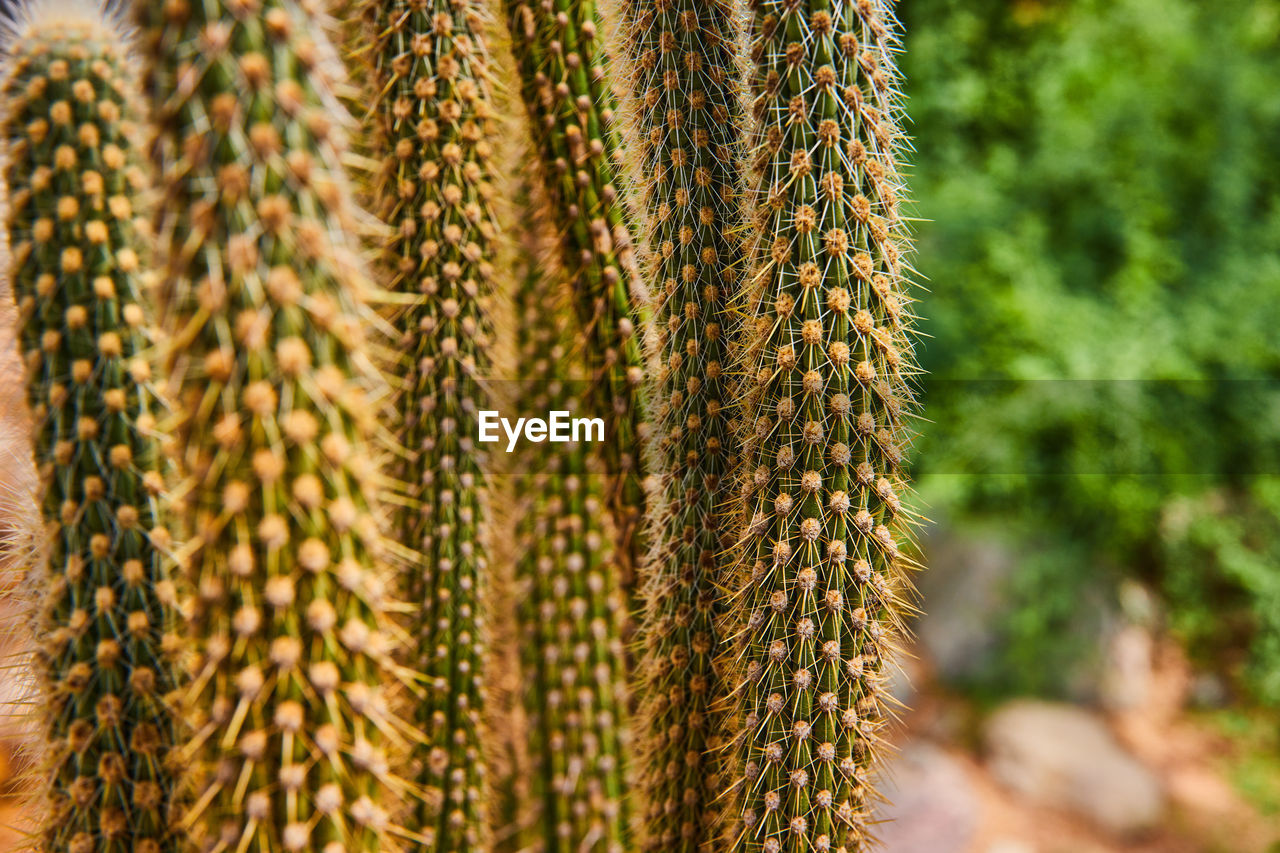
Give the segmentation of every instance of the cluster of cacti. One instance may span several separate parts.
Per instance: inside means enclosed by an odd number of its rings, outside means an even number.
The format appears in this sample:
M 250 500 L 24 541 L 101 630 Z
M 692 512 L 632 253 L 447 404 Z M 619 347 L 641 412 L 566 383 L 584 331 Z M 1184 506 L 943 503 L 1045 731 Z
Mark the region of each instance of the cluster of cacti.
M 186 699 L 195 800 L 181 826 L 199 846 L 230 850 L 376 849 L 389 835 L 394 781 L 386 749 L 397 727 L 387 691 L 395 680 L 385 572 L 379 416 L 387 390 L 375 363 L 376 325 L 366 302 L 369 288 L 351 235 L 358 221 L 342 169 L 343 129 L 326 77 L 336 72 L 314 12 L 300 4 L 275 0 L 180 1 L 136 6 L 145 40 L 158 135 L 160 277 L 167 373 L 177 409 L 175 442 L 188 484 L 182 511 L 189 538 L 182 550 L 192 595 L 189 632 L 194 644 L 193 687 Z
M 373 109 L 373 150 L 379 163 L 372 194 L 377 213 L 393 231 L 382 257 L 389 286 L 413 298 L 397 321 L 400 348 L 406 355 L 402 393 L 405 505 L 397 519 L 397 536 L 411 554 L 400 592 L 415 610 L 408 624 L 409 649 L 403 660 L 421 682 L 411 717 L 424 739 L 415 748 L 409 776 L 420 788 L 413 829 L 427 848 L 448 851 L 485 849 L 488 844 L 485 737 L 483 732 L 486 592 L 489 568 L 485 552 L 484 451 L 477 441 L 477 413 L 488 406 L 486 389 L 496 232 L 491 203 L 494 115 L 482 4 L 473 0 L 372 0 L 364 8 L 371 25 L 369 57 L 377 102 Z
M 135 107 L 125 45 L 113 27 L 99 18 L 70 15 L 55 22 L 34 20 L 15 34 L 7 59 L 4 120 L 13 284 L 19 302 L 29 401 L 35 425 L 34 446 L 43 491 L 46 567 L 31 568 L 40 582 L 37 665 L 46 690 L 42 708 L 47 798 L 38 827 L 42 849 L 57 851 L 134 850 L 154 853 L 175 848 L 167 829 L 175 782 L 168 756 L 177 726 L 166 698 L 176 686 L 175 587 L 169 578 L 171 534 L 159 501 L 164 490 L 161 445 L 154 431 L 160 411 L 153 388 L 144 287 L 145 252 L 134 221 L 148 180 L 136 161 L 133 142 Z
M 520 85 L 552 221 L 560 240 L 559 261 L 570 287 L 595 387 L 587 402 L 606 419 L 605 456 L 610 475 L 616 478 L 608 498 L 616 525 L 625 585 L 631 589 L 642 545 L 640 523 L 645 507 L 641 444 L 648 431 L 643 387 L 647 368 L 641 329 L 648 310 L 645 287 L 640 277 L 622 191 L 619 138 L 614 94 L 611 89 L 603 30 L 595 0 L 504 0 L 513 50 L 520 74 Z
M 885 720 L 884 681 L 907 604 L 910 524 L 902 468 L 914 405 L 895 32 L 889 0 L 752 0 L 753 25 L 736 0 L 622 0 L 617 11 L 622 80 L 613 80 L 595 0 L 504 0 L 517 80 L 500 82 L 483 0 L 345 0 L 336 4 L 352 67 L 327 42 L 321 0 L 135 0 L 151 135 L 131 121 L 130 49 L 92 0 L 45 0 L 10 47 L 6 119 L 15 281 L 50 541 L 38 625 L 49 760 L 44 845 L 73 853 L 391 850 L 692 851 L 715 844 L 758 852 L 863 850 L 870 836 L 870 779 Z M 604 440 L 534 443 L 499 464 L 484 437 L 484 414 L 509 403 L 526 419 L 558 410 L 607 422 Z M 539 186 L 512 204 L 519 251 L 502 244 L 504 164 L 528 147 Z M 530 145 L 502 146 L 503 88 L 527 113 Z M 516 396 L 499 394 L 503 308 L 510 314 Z M 639 591 L 642 623 L 634 650 L 623 645 L 631 595 Z M 512 673 L 519 683 L 490 693 L 489 673 Z M 339 99 L 359 87 L 362 126 Z
M 603 494 L 605 482 L 598 453 L 586 442 L 576 442 L 556 450 L 534 445 L 523 455 L 517 496 L 521 503 L 516 574 L 524 706 L 528 721 L 527 751 L 533 771 L 517 806 L 523 850 L 612 852 L 626 850 L 629 823 L 626 796 L 626 697 L 622 633 L 626 608 L 614 561 L 614 544 Z M 581 357 L 562 330 L 569 306 L 554 277 L 539 271 L 534 250 L 523 253 L 515 311 L 522 319 L 516 337 L 522 366 L 520 412 L 576 411 L 578 389 L 583 387 Z
M 651 394 L 656 409 L 652 456 L 662 490 L 649 523 L 655 547 L 647 562 L 637 688 L 640 706 L 637 719 L 644 802 L 643 841 L 646 850 L 695 851 L 706 845 L 714 826 L 723 778 L 710 752 L 719 749 L 724 688 L 715 662 L 720 649 L 719 611 L 723 559 L 735 544 L 727 513 L 737 441 L 730 428 L 737 404 L 730 343 L 744 267 L 739 164 L 743 112 L 736 63 L 740 23 L 735 5 L 725 0 L 626 0 L 622 6 L 628 81 L 634 93 L 629 125 L 638 162 L 634 167 L 643 203 L 644 239 L 651 256 L 647 271 L 655 301 L 653 321 L 660 352 Z
M 903 292 L 905 235 L 900 210 L 898 95 L 892 52 L 897 47 L 887 2 L 754 2 L 752 91 L 755 128 L 752 151 L 756 283 L 745 336 L 748 391 L 744 413 L 742 572 L 730 599 L 742 629 L 741 642 L 727 653 L 744 671 L 735 699 L 742 716 L 737 739 L 737 848 L 753 850 L 858 850 L 869 836 L 871 795 L 868 771 L 880 748 L 886 701 L 884 682 L 902 614 L 910 517 L 903 505 L 901 471 L 911 413 L 909 307 Z

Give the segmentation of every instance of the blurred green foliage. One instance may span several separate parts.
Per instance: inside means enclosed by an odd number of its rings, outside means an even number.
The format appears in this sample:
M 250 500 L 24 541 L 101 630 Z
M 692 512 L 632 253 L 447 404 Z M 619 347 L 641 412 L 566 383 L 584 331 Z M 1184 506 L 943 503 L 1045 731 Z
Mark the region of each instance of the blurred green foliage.
M 1158 592 L 1195 658 L 1263 701 L 1280 703 L 1280 480 L 1262 474 L 1280 474 L 1280 24 L 1280 3 L 1257 0 L 899 0 L 907 37 L 903 61 L 918 151 L 912 182 L 918 213 L 918 266 L 931 291 L 922 298 L 922 361 L 929 373 L 916 469 L 931 511 L 955 521 L 997 518 L 1030 537 L 1026 565 L 1012 585 L 997 681 L 1011 689 L 1048 690 L 1063 628 L 1097 590 L 1134 576 Z
M 1273 715 L 1269 713 L 1247 713 L 1234 708 L 1206 714 L 1204 718 L 1212 728 L 1228 738 L 1234 746 L 1220 757 L 1225 770 L 1236 786 L 1264 815 L 1273 816 L 1280 815 L 1280 734 L 1277 730 Z M 1269 849 L 1280 849 L 1280 839 Z

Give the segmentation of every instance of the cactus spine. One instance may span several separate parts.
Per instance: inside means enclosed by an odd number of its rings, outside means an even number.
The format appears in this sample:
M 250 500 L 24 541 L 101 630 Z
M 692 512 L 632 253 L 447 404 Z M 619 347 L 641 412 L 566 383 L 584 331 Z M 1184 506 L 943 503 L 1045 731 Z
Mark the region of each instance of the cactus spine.
M 741 11 L 731 0 L 623 0 L 621 11 L 632 103 L 626 104 L 637 157 L 634 167 L 643 199 L 660 356 L 653 394 L 657 409 L 653 453 L 663 492 L 649 527 L 655 540 L 644 591 L 645 609 L 641 629 L 639 742 L 646 745 L 639 757 L 647 812 L 643 819 L 644 849 L 693 853 L 709 840 L 721 780 L 709 751 L 719 746 L 719 723 L 712 709 L 725 694 L 714 662 L 721 642 L 716 623 L 722 557 L 733 544 L 730 525 L 723 518 L 732 485 L 730 412 L 737 399 L 729 380 L 731 309 L 744 263 L 740 226 L 739 168 L 743 114 L 736 63 Z
M 403 477 L 411 500 L 396 524 L 403 543 L 415 551 L 403 592 L 416 609 L 409 629 L 415 650 L 407 663 L 425 677 L 413 719 L 426 738 L 412 765 L 423 796 L 417 804 L 414 826 L 427 848 L 450 852 L 488 849 L 486 757 L 482 725 L 488 568 L 484 538 L 486 462 L 476 441 L 478 411 L 489 408 L 487 388 L 496 230 L 492 207 L 491 162 L 495 127 L 482 3 L 472 0 L 374 0 L 365 9 L 373 25 L 371 77 L 379 95 L 374 111 L 375 156 L 383 163 L 373 192 L 378 214 L 392 226 L 393 235 L 384 252 L 384 268 L 393 288 L 418 297 L 400 321 L 401 349 L 411 357 L 401 404 L 408 461 Z
M 760 291 L 751 320 L 748 377 L 756 383 L 744 416 L 749 466 L 744 472 L 746 576 L 734 604 L 745 620 L 743 647 L 734 653 L 746 664 L 740 694 L 740 812 L 733 848 L 745 851 L 850 851 L 863 849 L 868 837 L 868 771 L 878 754 L 885 700 L 883 682 L 899 627 L 909 559 L 902 551 L 912 523 L 901 498 L 912 366 L 898 155 L 902 146 L 893 53 L 898 44 L 888 0 L 753 0 L 756 209 Z
M 384 591 L 377 421 L 386 382 L 373 364 L 366 278 L 346 235 L 357 223 L 340 161 L 344 145 L 330 85 L 329 49 L 309 5 L 273 0 L 140 1 L 135 8 L 147 35 L 164 193 L 160 226 L 168 371 L 180 406 L 178 444 L 191 484 L 183 513 L 192 537 L 184 555 L 195 588 L 190 627 L 198 652 L 190 701 L 197 799 L 183 821 L 197 847 L 244 851 L 374 850 L 392 830 L 387 803 L 395 786 L 384 751 L 396 724 L 383 691 L 394 678 Z
M 647 299 L 635 260 L 623 200 L 619 194 L 618 138 L 602 34 L 594 0 L 504 0 L 513 46 L 550 210 L 561 239 L 560 263 L 571 285 L 575 315 L 586 336 L 597 413 L 606 418 L 605 461 L 616 480 L 608 500 L 615 519 L 625 583 L 630 588 L 641 547 L 639 524 L 645 507 L 640 446 L 647 430 L 641 384 L 647 367 L 638 331 Z
M 529 829 L 522 850 L 616 852 L 625 850 L 628 816 L 625 799 L 625 738 L 622 731 L 626 710 L 622 632 L 626 613 L 622 591 L 618 588 L 612 534 L 606 522 L 599 454 L 581 442 L 546 450 L 538 446 L 528 452 L 524 470 L 536 472 L 520 479 L 522 510 L 517 571 L 525 689 L 524 702 L 530 725 L 530 745 L 536 769 L 529 794 Z M 573 368 L 581 352 L 567 345 L 559 334 L 569 307 L 528 253 L 517 299 L 520 355 L 529 391 L 521 412 L 575 411 L 578 405 L 571 390 L 582 370 Z
M 14 251 L 12 273 L 20 308 L 29 400 L 37 423 L 34 444 L 43 486 L 43 513 L 51 535 L 43 593 L 38 664 L 46 686 L 39 713 L 45 716 L 48 806 L 40 826 L 42 848 L 53 851 L 133 850 L 148 853 L 177 849 L 166 827 L 174 782 L 166 758 L 177 729 L 165 695 L 175 687 L 174 585 L 169 578 L 169 534 L 159 500 L 164 486 L 152 388 L 135 207 L 146 181 L 134 162 L 132 80 L 126 58 L 127 46 L 98 10 L 86 7 L 27 8 L 27 24 L 13 24 L 7 69 L 5 131 L 9 144 L 6 176 L 12 193 L 9 226 Z

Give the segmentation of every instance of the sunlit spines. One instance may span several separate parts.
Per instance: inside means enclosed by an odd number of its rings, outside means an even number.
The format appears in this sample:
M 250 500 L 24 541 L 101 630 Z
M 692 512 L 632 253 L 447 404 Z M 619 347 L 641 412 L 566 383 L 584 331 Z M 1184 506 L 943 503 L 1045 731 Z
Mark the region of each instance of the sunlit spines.
M 397 519 L 397 534 L 414 553 L 401 590 L 415 608 L 408 627 L 415 647 L 404 661 L 423 678 L 413 718 L 425 737 L 410 766 L 422 794 L 411 823 L 426 847 L 451 853 L 489 848 L 487 757 L 483 723 L 489 570 L 484 493 L 488 474 L 484 447 L 476 442 L 478 411 L 487 409 L 496 233 L 493 205 L 493 145 L 498 129 L 493 104 L 484 4 L 475 0 L 372 0 L 364 6 L 372 43 L 366 50 L 375 100 L 371 111 L 373 156 L 381 163 L 372 192 L 377 213 L 391 226 L 392 236 L 383 253 L 382 267 L 391 289 L 417 298 L 397 320 L 407 377 L 400 401 L 407 461 L 401 478 L 408 488 L 408 503 Z
M 739 75 L 743 8 L 722 0 L 622 0 L 619 32 L 630 97 L 626 104 L 632 171 L 642 205 L 648 274 L 654 294 L 653 320 L 658 344 L 658 371 L 649 386 L 655 410 L 652 456 L 663 496 L 651 510 L 652 552 L 647 562 L 637 690 L 640 712 L 636 726 L 643 801 L 643 846 L 648 850 L 695 851 L 711 839 L 723 781 L 720 716 L 726 693 L 715 662 L 722 643 L 717 622 L 724 562 L 733 543 L 728 516 L 736 442 L 729 423 L 738 399 L 732 379 L 734 313 L 745 268 L 740 195 L 744 113 Z
M 32 703 L 44 726 L 38 831 L 42 848 L 54 851 L 133 850 L 157 853 L 180 846 L 168 825 L 176 786 L 170 755 L 178 728 L 166 696 L 179 684 L 176 595 L 168 552 L 173 540 L 161 498 L 165 485 L 157 419 L 144 280 L 145 230 L 137 227 L 147 182 L 136 157 L 137 99 L 128 55 L 131 45 L 92 3 L 36 3 L 21 9 L 7 26 L 4 132 L 8 142 L 9 234 L 13 246 L 11 274 L 17 299 L 47 540 L 27 553 L 47 554 L 46 567 L 29 566 L 29 577 L 40 583 L 36 665 L 44 689 Z
M 912 357 L 900 158 L 903 143 L 894 56 L 898 44 L 889 3 L 878 0 L 755 1 L 752 39 L 755 179 L 756 291 L 749 305 L 747 379 L 755 384 L 743 416 L 747 464 L 743 474 L 745 571 L 730 603 L 741 634 L 733 656 L 741 662 L 739 755 L 732 846 L 743 851 L 862 850 L 869 839 L 869 771 L 879 755 L 887 699 L 883 684 L 909 591 L 911 513 L 904 506 L 903 459 L 910 434 Z
M 627 750 L 623 631 L 626 607 L 613 558 L 613 538 L 603 497 L 607 483 L 597 444 L 580 442 L 563 445 L 530 445 L 523 454 L 518 478 L 521 509 L 516 576 L 524 686 L 523 699 L 529 723 L 529 750 L 533 774 L 520 813 L 522 850 L 619 852 L 626 849 L 628 834 Z M 582 354 L 564 333 L 572 310 L 554 279 L 541 271 L 531 252 L 525 254 L 516 309 L 522 393 L 520 413 L 534 415 L 552 411 L 578 412 L 577 389 L 583 389 Z
M 560 242 L 559 263 L 571 286 L 573 307 L 585 344 L 595 392 L 585 402 L 607 421 L 605 460 L 616 479 L 607 500 L 618 526 L 619 556 L 630 588 L 642 546 L 641 523 L 646 497 L 642 482 L 642 444 L 648 432 L 642 383 L 647 367 L 641 332 L 649 299 L 634 257 L 633 236 L 621 190 L 618 131 L 603 34 L 595 0 L 503 0 L 546 198 Z
M 195 802 L 182 824 L 197 847 L 247 851 L 374 850 L 390 841 L 396 782 L 386 755 L 398 728 L 386 694 L 396 682 L 385 588 L 379 418 L 386 406 L 387 383 L 375 366 L 376 318 L 365 302 L 371 290 L 350 235 L 359 221 L 342 170 L 344 116 L 330 89 L 335 69 L 313 5 L 271 0 L 139 2 L 133 8 L 144 34 L 162 183 L 160 295 L 168 337 L 166 368 L 178 405 L 177 444 L 188 481 L 183 507 L 191 539 L 184 552 L 194 590 L 189 628 L 199 654 L 187 706 L 195 737 L 187 751 L 195 772 Z

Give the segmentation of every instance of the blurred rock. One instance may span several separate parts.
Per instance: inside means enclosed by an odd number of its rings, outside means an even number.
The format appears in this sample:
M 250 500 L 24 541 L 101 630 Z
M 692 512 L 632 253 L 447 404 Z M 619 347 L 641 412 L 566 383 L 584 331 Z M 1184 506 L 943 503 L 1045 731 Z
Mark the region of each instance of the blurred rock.
M 994 539 L 965 539 L 945 533 L 931 535 L 927 547 L 929 570 L 919 577 L 919 586 L 925 613 L 917 625 L 917 633 L 922 646 L 934 664 L 941 679 L 948 682 L 962 681 L 979 675 L 987 665 L 998 641 L 996 616 L 1005 608 L 1004 585 L 1016 566 L 1015 554 L 1003 543 Z
M 886 853 L 964 853 L 969 850 L 979 823 L 980 806 L 962 764 L 933 743 L 916 741 L 906 745 L 901 753 L 889 761 L 882 773 L 881 792 L 887 800 L 877 810 L 877 819 L 885 821 L 876 827 Z
M 1077 813 L 1108 832 L 1122 836 L 1132 836 L 1159 825 L 1166 801 L 1156 776 L 1123 750 L 1099 718 L 1075 706 L 1019 699 L 1004 706 L 990 717 L 983 731 L 989 769 L 997 780 L 1035 802 Z
M 1230 692 L 1224 680 L 1219 674 L 1210 672 L 1199 672 L 1193 677 L 1189 690 L 1189 702 L 1194 707 L 1202 709 L 1220 709 L 1227 706 L 1231 700 Z
M 1148 630 L 1135 624 L 1121 625 L 1110 637 L 1099 692 L 1102 705 L 1113 710 L 1130 710 L 1144 705 L 1150 698 L 1153 680 L 1154 642 Z
M 925 676 L 921 669 L 920 662 L 911 652 L 903 652 L 894 656 L 888 669 L 887 688 L 892 698 L 904 706 L 910 707 L 917 692 L 917 686 Z

